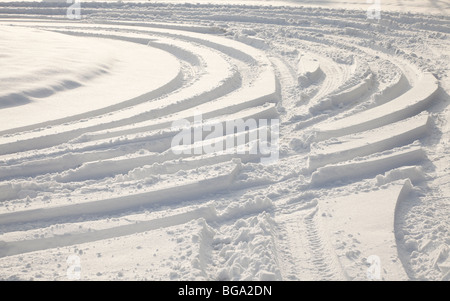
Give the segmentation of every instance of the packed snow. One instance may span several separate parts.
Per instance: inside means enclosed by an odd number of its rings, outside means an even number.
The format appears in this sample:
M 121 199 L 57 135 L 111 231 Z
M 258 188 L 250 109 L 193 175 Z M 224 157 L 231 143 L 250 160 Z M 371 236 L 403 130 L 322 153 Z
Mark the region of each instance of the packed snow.
M 258 0 L 184 1 L 158 0 L 149 2 L 125 1 L 68 3 L 64 1 L 0 2 L 0 254 L 0 280 L 373 280 L 450 280 L 450 4 L 446 1 L 347 0 L 325 1 L 266 1 Z

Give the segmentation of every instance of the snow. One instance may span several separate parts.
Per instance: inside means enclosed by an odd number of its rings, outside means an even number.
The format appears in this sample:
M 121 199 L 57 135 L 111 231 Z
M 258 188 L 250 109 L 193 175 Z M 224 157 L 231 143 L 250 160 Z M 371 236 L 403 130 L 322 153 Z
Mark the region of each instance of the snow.
M 180 67 L 179 63 L 171 54 L 144 46 L 135 46 L 131 53 L 128 43 L 107 40 L 76 38 L 56 33 L 45 32 L 34 29 L 18 28 L 20 29 L 2 28 L 1 44 L 6 50 L 2 52 L 7 58 L 3 71 L 0 101 L 2 125 L 0 131 L 23 127 L 90 112 L 149 93 L 172 81 L 177 77 Z M 104 101 L 92 102 L 88 97 L 95 97 Z M 15 118 L 18 114 L 24 118 Z M 33 46 L 33 51 L 26 50 Z
M 407 179 L 404 183 L 394 182 L 389 186 L 377 191 L 338 198 L 332 198 L 326 201 L 317 214 L 321 217 L 320 222 L 325 224 L 324 226 L 331 237 L 332 244 L 337 251 L 340 261 L 349 277 L 356 280 L 366 280 L 367 268 L 354 262 L 354 258 L 361 254 L 368 254 L 361 260 L 370 265 L 369 259 L 371 255 L 377 256 L 382 264 L 383 269 L 377 277 L 381 280 L 394 281 L 408 280 L 408 278 L 401 262 L 397 257 L 395 237 L 395 209 L 402 201 L 407 201 L 406 197 L 412 184 Z
M 346 182 L 344 181 L 354 178 L 361 178 L 400 166 L 413 164 L 423 160 L 427 157 L 420 146 L 409 145 L 405 147 L 397 149 L 393 152 L 389 151 L 385 152 L 377 153 L 373 155 L 365 157 L 356 157 L 356 159 L 345 161 L 335 164 L 329 164 L 314 171 L 311 177 L 311 184 L 314 186 L 319 186 L 337 180 Z
M 371 130 L 367 131 L 331 139 L 316 143 L 312 143 L 310 147 L 311 149 L 308 167 L 312 170 L 325 165 L 342 161 L 356 157 L 370 154 L 375 151 L 383 151 L 399 145 L 405 145 L 426 134 L 429 126 L 429 115 L 424 111 L 423 113 L 407 119 Z
M 450 280 L 450 254 L 449 201 L 450 197 L 450 96 L 450 6 L 442 1 L 410 1 L 382 0 L 380 8 L 373 2 L 346 0 L 324 1 L 291 1 L 233 0 L 81 2 L 81 20 L 67 19 L 67 2 L 0 2 L 0 256 L 0 280 L 254 280 Z M 179 140 L 181 129 L 190 136 Z
M 318 139 L 322 139 L 326 137 L 338 136 L 366 129 L 370 129 L 381 126 L 385 124 L 397 121 L 414 114 L 426 107 L 438 90 L 438 85 L 433 75 L 429 73 L 425 73 L 417 85 L 407 92 L 397 98 L 377 107 L 362 112 L 329 124 L 325 124 L 317 129 L 318 133 Z

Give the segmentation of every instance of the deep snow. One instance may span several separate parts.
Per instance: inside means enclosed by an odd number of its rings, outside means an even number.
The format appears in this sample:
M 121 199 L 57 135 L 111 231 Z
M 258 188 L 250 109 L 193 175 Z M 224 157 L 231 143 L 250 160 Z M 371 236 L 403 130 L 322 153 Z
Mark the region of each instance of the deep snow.
M 67 3 L 0 3 L 0 196 L 0 279 L 16 280 L 449 280 L 450 118 L 449 100 L 450 30 L 449 4 L 442 1 L 381 1 L 380 19 L 367 18 L 370 4 L 363 1 L 215 1 L 215 5 L 199 0 L 181 4 L 166 1 L 111 3 L 82 2 L 81 20 L 66 19 Z M 195 115 L 217 127 L 236 120 L 280 120 L 279 133 L 274 131 L 276 123 L 258 123 L 255 129 L 237 134 L 246 139 L 246 146 L 208 152 L 212 145 L 226 144 L 234 135 L 224 131 L 219 137 L 203 134 L 203 141 L 187 145 L 185 153 L 175 153 L 172 143 L 178 132 L 173 123 L 183 119 L 195 133 Z M 267 153 L 251 152 L 263 144 L 261 132 L 269 132 L 272 140 L 279 134 L 276 160 L 264 165 Z

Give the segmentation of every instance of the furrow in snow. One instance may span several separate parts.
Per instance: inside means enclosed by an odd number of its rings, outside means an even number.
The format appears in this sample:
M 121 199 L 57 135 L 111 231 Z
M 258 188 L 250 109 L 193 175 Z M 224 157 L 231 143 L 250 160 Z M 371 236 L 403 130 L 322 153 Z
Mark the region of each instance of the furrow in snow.
M 207 177 L 194 180 L 179 179 L 175 182 L 166 184 L 161 187 L 152 187 L 150 190 L 132 194 L 128 194 L 97 200 L 83 201 L 76 204 L 70 204 L 55 206 L 47 206 L 43 208 L 24 210 L 11 213 L 5 213 L 0 215 L 0 225 L 5 225 L 17 223 L 24 223 L 63 218 L 70 218 L 84 216 L 92 216 L 117 212 L 125 210 L 139 209 L 140 207 L 155 204 L 173 204 L 188 200 L 225 189 L 229 187 L 240 168 L 240 163 L 236 164 L 222 164 L 223 167 L 221 171 L 215 172 L 216 176 Z M 211 166 L 211 170 L 214 170 L 214 166 Z
M 373 155 L 367 158 L 363 157 L 337 164 L 331 164 L 317 169 L 311 176 L 311 185 L 314 187 L 318 187 L 338 181 L 344 181 L 355 180 L 375 176 L 379 173 L 401 166 L 414 164 L 422 161 L 426 159 L 426 154 L 420 146 L 411 145 L 403 149 L 391 151 L 387 151 L 384 155 L 383 153 Z
M 423 112 L 417 116 L 368 131 L 335 138 L 312 144 L 308 162 L 308 169 L 314 170 L 322 166 L 352 159 L 356 157 L 364 156 L 379 152 L 410 143 L 422 137 L 428 131 L 430 119 L 427 112 Z

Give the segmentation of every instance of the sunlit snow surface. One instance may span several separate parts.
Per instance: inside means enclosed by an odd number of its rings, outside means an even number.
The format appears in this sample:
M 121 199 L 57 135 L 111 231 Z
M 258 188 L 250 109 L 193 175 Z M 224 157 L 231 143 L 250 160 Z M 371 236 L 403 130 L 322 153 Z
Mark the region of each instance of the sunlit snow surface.
M 0 43 L 3 57 L 0 84 L 0 103 L 2 124 L 0 131 L 80 114 L 110 106 L 142 95 L 165 85 L 177 77 L 180 66 L 175 57 L 163 51 L 142 45 L 138 45 L 109 39 L 83 38 L 30 28 L 2 26 Z
M 69 20 L 66 15 L 70 3 L 0 3 L 0 279 L 14 280 L 450 280 L 449 204 L 450 194 L 449 122 L 450 20 L 446 1 L 382 1 L 379 8 L 363 1 L 216 1 L 215 5 L 199 0 L 188 3 L 153 1 L 149 3 L 81 3 L 80 20 Z M 277 158 L 269 164 L 263 164 L 268 153 L 250 152 L 263 139 L 248 132 L 244 153 L 232 150 L 196 153 L 197 148 L 213 141 L 226 141 L 230 132 L 187 147 L 188 153 L 175 153 L 172 144 L 178 132 L 172 125 L 179 120 L 192 121 L 200 112 L 205 120 L 221 124 L 231 120 L 280 120 Z M 259 121 L 255 130 L 268 129 Z

